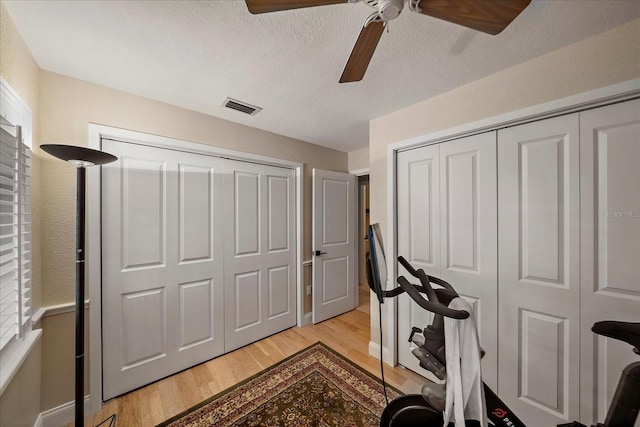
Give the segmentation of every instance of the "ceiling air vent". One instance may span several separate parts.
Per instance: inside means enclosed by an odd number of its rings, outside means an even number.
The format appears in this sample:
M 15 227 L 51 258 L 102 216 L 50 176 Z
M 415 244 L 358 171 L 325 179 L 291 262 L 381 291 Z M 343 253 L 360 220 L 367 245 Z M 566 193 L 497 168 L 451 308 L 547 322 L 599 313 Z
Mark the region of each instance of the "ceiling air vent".
M 251 105 L 247 103 L 230 98 L 226 98 L 222 105 L 228 108 L 236 110 L 250 115 L 254 115 L 258 113 L 262 108 Z

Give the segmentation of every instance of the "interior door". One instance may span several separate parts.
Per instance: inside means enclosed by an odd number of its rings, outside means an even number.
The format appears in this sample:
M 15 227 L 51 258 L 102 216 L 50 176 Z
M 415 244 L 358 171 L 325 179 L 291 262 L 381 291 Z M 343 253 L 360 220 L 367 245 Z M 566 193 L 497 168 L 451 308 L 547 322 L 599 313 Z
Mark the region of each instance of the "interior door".
M 440 190 L 440 164 L 439 160 L 440 146 L 436 144 L 401 152 L 397 155 L 397 217 L 398 255 L 404 257 L 417 269 L 421 268 L 428 274 L 440 277 L 440 212 L 439 208 Z M 410 351 L 415 347 L 407 342 L 413 326 L 423 328 L 432 321 L 432 315 L 412 301 L 405 293 L 398 297 L 398 363 L 434 381 L 438 381 L 434 375 L 419 366 L 419 361 Z M 399 263 L 398 273 L 414 284 L 418 280 L 409 275 Z
M 222 191 L 222 159 L 103 139 L 103 149 L 118 156 L 119 160 L 102 168 L 103 320 L 103 375 L 104 399 L 111 398 L 219 355 L 224 350 L 222 263 L 223 258 L 221 225 Z
M 498 131 L 499 282 L 499 395 L 526 425 L 552 426 L 579 418 L 579 395 L 580 343 L 579 336 L 580 306 L 579 141 L 578 114 L 571 114 Z
M 358 286 L 357 235 L 357 178 L 353 175 L 317 169 L 313 169 L 313 219 L 312 236 L 313 254 L 312 275 L 313 279 L 312 290 L 312 322 L 317 323 L 346 312 L 355 309 L 356 294 Z
M 638 360 L 630 345 L 620 341 L 594 335 L 591 329 L 594 322 L 605 320 L 613 320 L 635 322 L 640 321 L 640 170 L 640 99 L 582 112 L 580 118 L 581 192 L 581 369 L 581 422 L 588 424 L 604 421 L 607 410 L 622 370 L 628 364 Z M 640 426 L 640 418 L 634 425 Z
M 225 164 L 225 273 L 225 352 L 230 351 L 295 325 L 296 321 L 296 249 L 295 216 L 295 172 L 291 169 L 272 167 L 246 162 L 228 160 Z

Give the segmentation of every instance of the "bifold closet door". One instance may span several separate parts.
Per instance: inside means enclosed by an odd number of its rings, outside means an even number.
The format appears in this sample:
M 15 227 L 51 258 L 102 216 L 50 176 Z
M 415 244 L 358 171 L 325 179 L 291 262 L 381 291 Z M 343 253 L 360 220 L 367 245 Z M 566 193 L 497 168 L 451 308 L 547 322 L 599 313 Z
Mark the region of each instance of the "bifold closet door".
M 622 370 L 627 364 L 639 360 L 630 345 L 620 341 L 595 335 L 591 330 L 593 323 L 604 320 L 636 322 L 640 320 L 640 99 L 582 112 L 580 118 L 581 188 L 581 405 L 581 422 L 588 424 L 604 421 L 606 413 Z M 640 418 L 635 425 L 640 426 Z
M 495 388 L 497 381 L 497 262 L 496 141 L 495 131 L 398 153 L 397 179 L 398 191 L 398 254 L 404 256 L 414 267 L 424 269 L 427 274 L 439 277 L 451 283 L 462 297 L 472 304 L 478 324 L 480 341 L 487 354 L 482 362 L 484 381 Z M 431 321 L 431 315 L 404 295 L 399 296 L 398 343 L 399 363 L 423 375 L 432 378 L 431 374 L 421 368 L 407 343 L 412 326 L 423 328 Z M 398 264 L 398 272 L 415 283 L 417 279 L 413 278 Z
M 441 262 L 440 277 L 454 286 L 459 295 L 472 305 L 477 324 L 480 343 L 486 353 L 481 362 L 483 381 L 495 390 L 497 386 L 498 337 L 497 258 L 497 186 L 496 132 L 485 133 L 440 144 L 440 258 Z
M 229 160 L 225 164 L 224 200 L 225 234 L 225 259 L 224 264 L 225 286 L 224 294 L 225 304 L 225 352 L 230 351 L 295 325 L 296 321 L 296 288 L 295 175 L 294 170 Z
M 551 426 L 579 418 L 579 394 L 580 345 L 579 336 L 580 308 L 580 261 L 579 257 L 580 235 L 579 213 L 580 203 L 579 136 L 578 113 L 498 131 L 499 305 L 499 395 L 526 425 Z
M 118 156 L 119 160 L 102 168 L 102 240 L 103 384 L 105 400 L 147 384 L 223 353 L 224 348 L 222 263 L 223 259 L 222 217 L 222 159 L 103 139 L 103 149 Z
M 397 158 L 397 216 L 398 254 L 408 260 L 416 269 L 421 268 L 429 275 L 440 276 L 440 212 L 439 208 L 440 190 L 440 174 L 439 145 L 430 145 L 425 147 L 399 152 Z M 435 376 L 419 366 L 419 361 L 411 352 L 414 345 L 407 343 L 413 326 L 423 329 L 432 321 L 432 315 L 412 301 L 405 293 L 398 297 L 398 363 L 432 380 L 438 380 Z M 417 279 L 413 278 L 398 262 L 398 275 L 404 276 L 412 283 L 417 283 Z

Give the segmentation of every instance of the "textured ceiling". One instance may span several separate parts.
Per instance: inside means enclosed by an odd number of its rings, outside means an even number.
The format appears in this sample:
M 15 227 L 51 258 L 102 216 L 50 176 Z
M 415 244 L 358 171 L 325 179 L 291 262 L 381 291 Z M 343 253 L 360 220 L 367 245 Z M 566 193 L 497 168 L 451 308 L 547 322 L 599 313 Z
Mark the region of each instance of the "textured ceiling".
M 500 35 L 492 36 L 405 10 L 386 30 L 362 82 L 339 84 L 338 80 L 365 19 L 373 10 L 364 4 L 344 4 L 257 15 L 248 13 L 244 1 L 228 0 L 198 1 L 3 1 L 41 68 L 284 135 L 347 152 L 368 146 L 368 121 L 617 26 L 640 16 L 640 1 L 536 0 Z M 264 108 L 258 115 L 249 116 L 220 106 L 227 96 Z

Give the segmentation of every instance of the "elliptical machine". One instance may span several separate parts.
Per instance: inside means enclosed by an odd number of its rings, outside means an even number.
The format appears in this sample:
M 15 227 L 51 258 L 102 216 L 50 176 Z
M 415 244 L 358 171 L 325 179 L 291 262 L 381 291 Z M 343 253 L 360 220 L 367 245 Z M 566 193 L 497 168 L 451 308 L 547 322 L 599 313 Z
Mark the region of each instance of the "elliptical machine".
M 440 380 L 446 380 L 444 326 L 444 318 L 465 319 L 471 315 L 467 311 L 450 309 L 447 305 L 458 295 L 453 287 L 444 280 L 428 275 L 421 269 L 416 270 L 401 256 L 397 259 L 409 273 L 420 281 L 420 285 L 414 285 L 401 275 L 397 280 L 400 287 L 389 291 L 382 290 L 376 258 L 375 238 L 370 229 L 369 237 L 372 250 L 367 260 L 367 277 L 370 288 L 375 293 L 380 304 L 387 298 L 397 296 L 405 292 L 422 308 L 435 314 L 432 323 L 423 329 L 413 327 L 409 340 L 417 346 L 411 353 L 419 360 L 421 367 L 431 372 Z M 423 386 L 421 394 L 411 394 L 401 396 L 388 403 L 381 416 L 380 427 L 402 427 L 415 426 L 442 427 L 445 390 L 444 385 L 428 383 Z M 633 427 L 640 411 L 640 362 L 635 362 L 628 365 L 621 375 L 604 423 L 598 423 L 592 427 Z M 593 324 L 592 331 L 597 334 L 626 342 L 632 346 L 634 353 L 640 355 L 640 323 L 612 321 L 603 321 Z M 485 383 L 483 383 L 487 415 L 490 425 L 509 427 L 526 427 L 523 423 Z M 557 425 L 559 427 L 586 427 L 583 423 L 575 422 Z M 466 421 L 467 426 L 481 425 L 476 421 Z M 440 288 L 433 289 L 431 283 L 438 284 Z
M 401 286 L 389 291 L 382 290 L 378 276 L 375 252 L 371 251 L 373 255 L 368 260 L 367 276 L 370 288 L 376 295 L 381 305 L 385 298 L 395 297 L 405 292 L 422 308 L 434 314 L 433 322 L 422 329 L 413 326 L 409 341 L 418 346 L 411 352 L 419 361 L 420 366 L 434 374 L 440 380 L 446 380 L 444 324 L 444 317 L 456 319 L 466 319 L 471 315 L 467 311 L 448 308 L 450 301 L 459 296 L 453 287 L 446 281 L 426 274 L 422 269 L 415 270 L 401 255 L 398 260 L 409 273 L 420 281 L 420 285 L 413 285 L 403 276 L 398 277 L 397 282 Z M 429 383 L 423 386 L 421 394 L 412 394 L 400 396 L 388 404 L 381 415 L 380 427 L 405 427 L 414 426 L 441 427 L 443 423 L 443 412 L 445 401 L 445 384 Z M 524 423 L 509 409 L 487 385 L 483 383 L 488 418 L 494 426 L 515 427 L 525 427 Z M 467 421 L 466 426 L 480 426 L 479 421 Z M 441 286 L 434 289 L 432 283 Z M 427 298 L 420 295 L 425 294 Z

